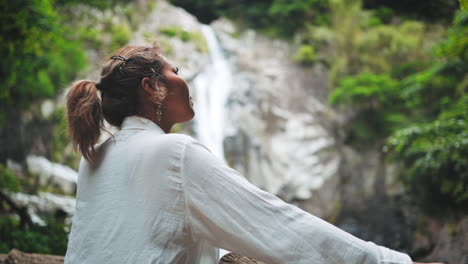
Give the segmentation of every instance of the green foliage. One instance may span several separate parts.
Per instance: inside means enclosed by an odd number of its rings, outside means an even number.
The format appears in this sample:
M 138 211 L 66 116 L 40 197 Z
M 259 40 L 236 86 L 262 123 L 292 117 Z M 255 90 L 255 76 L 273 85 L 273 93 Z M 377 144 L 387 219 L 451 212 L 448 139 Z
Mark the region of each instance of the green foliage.
M 437 21 L 450 22 L 450 21 L 458 8 L 458 0 L 433 0 L 429 1 L 425 0 L 397 1 L 379 0 L 363 0 L 365 8 L 370 9 L 389 9 L 396 13 L 408 18 L 413 19 L 423 20 L 431 22 Z
M 128 44 L 132 37 L 134 31 L 137 31 L 139 26 L 155 5 L 153 2 L 149 2 L 144 5 L 138 4 L 134 1 L 125 1 L 117 0 L 114 5 L 110 5 L 108 8 L 102 9 L 96 5 L 78 4 L 68 4 L 60 7 L 59 13 L 68 18 L 62 22 L 67 27 L 75 29 L 75 33 L 76 37 L 87 50 L 95 51 L 99 54 L 103 53 L 111 53 L 117 49 Z
M 304 65 L 309 65 L 316 61 L 317 57 L 314 47 L 310 45 L 301 45 L 299 49 L 295 55 L 293 56 L 293 60 L 300 63 Z
M 468 1 L 466 0 L 459 0 L 460 2 L 460 8 L 463 10 L 468 10 Z
M 113 51 L 126 45 L 130 40 L 132 36 L 132 32 L 130 28 L 127 24 L 114 24 L 112 25 L 111 36 L 111 41 L 109 47 L 109 51 Z
M 236 1 L 218 0 L 211 1 L 207 0 L 170 0 L 174 4 L 180 6 L 192 13 L 201 21 L 208 24 L 219 17 L 227 17 L 243 25 L 260 30 L 270 35 L 291 38 L 294 34 L 303 30 L 309 25 L 326 25 L 341 17 L 334 17 L 330 12 L 331 6 L 335 5 L 336 0 L 240 0 Z M 425 0 L 399 1 L 377 0 L 363 0 L 365 8 L 375 10 L 375 16 L 368 19 L 365 25 L 372 26 L 391 23 L 397 15 L 412 19 L 433 21 L 450 21 L 458 6 L 457 0 L 437 0 L 429 1 Z M 342 21 L 345 27 L 352 27 L 361 20 Z M 352 6 L 356 4 L 355 0 L 340 1 Z M 342 10 L 353 15 L 354 9 Z
M 455 19 L 454 26 L 449 30 L 446 38 L 434 49 L 436 60 L 431 67 L 424 71 L 411 75 L 404 79 L 403 84 L 405 89 L 402 95 L 405 99 L 407 106 L 413 108 L 419 108 L 424 115 L 431 118 L 437 117 L 456 103 L 466 92 L 468 88 L 468 11 L 459 11 Z
M 379 69 L 387 74 L 363 73 L 340 79 L 338 88 L 330 95 L 330 103 L 343 104 L 353 108 L 355 114 L 349 125 L 348 138 L 355 142 L 371 141 L 382 142 L 387 139 L 394 158 L 403 164 L 402 178 L 414 200 L 421 204 L 441 209 L 466 208 L 468 204 L 468 132 L 468 97 L 466 93 L 468 86 L 468 11 L 459 11 L 445 39 L 432 50 L 434 58 L 432 64 L 413 62 L 407 58 L 412 52 L 404 50 L 399 60 L 406 62 L 391 70 L 383 68 Z M 374 32 L 382 42 L 390 46 L 388 50 L 392 54 L 392 45 L 396 45 L 395 50 L 401 50 L 403 46 L 415 48 L 419 45 L 407 44 L 408 39 L 398 39 L 392 36 L 396 33 L 388 28 Z M 422 32 L 419 24 L 402 24 L 397 31 L 409 36 Z M 385 57 L 386 48 L 380 48 Z
M 372 70 L 375 72 L 387 72 L 403 61 L 414 61 L 423 59 L 423 43 L 425 31 L 425 27 L 423 23 L 412 21 L 406 21 L 397 26 L 389 25 L 379 25 L 362 32 L 361 38 L 357 44 L 357 49 L 360 55 L 358 61 L 364 70 Z M 379 54 L 379 56 L 374 55 Z
M 49 219 L 46 226 L 33 225 L 31 228 L 24 229 L 20 229 L 18 220 L 12 217 L 4 217 L 4 216 L 0 218 L 0 237 L 2 238 L 0 241 L 0 253 L 8 253 L 13 248 L 26 252 L 46 254 L 65 255 L 67 246 L 67 234 L 64 229 L 64 225 Z
M 407 107 L 416 109 L 420 109 L 420 113 L 428 117 L 432 117 L 436 116 L 447 107 L 451 105 L 456 98 L 460 96 L 461 93 L 457 92 L 456 87 L 460 84 L 463 79 L 463 75 L 452 70 L 462 65 L 454 65 L 450 63 L 446 64 L 437 63 L 429 69 L 407 77 L 403 80 L 402 84 L 405 88 L 402 95 L 405 99 Z M 442 74 L 445 72 L 450 74 Z
M 362 10 L 361 0 L 331 0 L 330 4 L 331 30 L 327 30 L 322 27 L 308 27 L 308 34 L 303 41 L 314 46 L 321 52 L 327 52 L 330 46 L 335 48 L 326 56 L 327 63 L 330 67 L 330 78 L 335 85 L 340 79 L 350 75 L 356 75 L 362 72 L 387 73 L 404 62 L 415 61 L 422 61 L 426 58 L 424 42 L 426 38 L 426 27 L 423 23 L 414 21 L 404 21 L 399 24 L 385 24 L 370 11 Z
M 208 23 L 221 16 L 226 16 L 238 22 L 242 25 L 260 30 L 271 35 L 285 37 L 291 37 L 294 33 L 302 30 L 307 23 L 318 24 L 323 24 L 327 23 L 328 0 L 295 0 L 291 1 L 279 0 L 270 0 L 254 1 L 244 0 L 238 1 L 218 0 L 212 1 L 202 0 L 198 1 L 184 0 L 171 0 L 173 4 L 181 6 L 196 16 L 201 22 Z
M 393 9 L 386 7 L 382 7 L 375 9 L 375 16 L 383 23 L 390 23 L 391 19 L 395 16 L 395 13 Z
M 0 105 L 7 107 L 19 107 L 25 109 L 35 100 L 54 96 L 66 85 L 77 76 L 80 71 L 85 67 L 86 59 L 84 46 L 89 49 L 94 49 L 100 52 L 114 50 L 128 43 L 132 35 L 132 25 L 137 24 L 149 12 L 150 8 L 138 8 L 134 2 L 123 0 L 99 1 L 90 1 L 37 0 L 4 2 L 0 2 L 0 7 L 2 11 L 2 25 L 0 37 L 0 51 L 3 56 L 1 63 L 1 76 Z M 0 113 L 0 120 L 5 119 L 4 113 Z
M 75 6 L 80 4 L 82 5 L 86 5 L 98 8 L 99 9 L 107 9 L 112 7 L 118 4 L 124 3 L 128 3 L 130 1 L 128 0 L 54 0 L 54 4 L 57 6 Z
M 181 31 L 183 30 L 177 27 L 165 27 L 167 28 L 162 28 L 160 29 L 160 33 L 169 37 L 176 37 L 178 35 L 179 31 Z
M 398 98 L 399 83 L 386 74 L 379 75 L 370 73 L 363 73 L 355 77 L 348 77 L 341 80 L 339 88 L 335 89 L 330 96 L 330 102 L 333 104 L 345 104 L 361 108 L 370 108 L 377 109 L 393 105 Z
M 454 26 L 449 30 L 447 38 L 442 42 L 437 51 L 437 56 L 457 61 L 460 60 L 466 62 L 468 59 L 468 48 L 467 50 L 468 42 L 468 10 L 460 10 L 457 14 L 454 20 Z
M 447 38 L 437 48 L 438 63 L 427 70 L 410 76 L 405 79 L 406 90 L 403 96 L 406 102 L 407 107 L 418 109 L 418 116 L 414 116 L 416 120 L 427 120 L 395 132 L 389 141 L 395 152 L 396 158 L 403 161 L 407 169 L 404 179 L 407 185 L 418 201 L 425 203 L 434 202 L 444 206 L 449 205 L 453 207 L 464 208 L 468 205 L 468 162 L 466 158 L 468 154 L 468 97 L 466 93 L 468 86 L 468 62 L 467 58 L 468 42 L 468 11 L 459 11 L 456 16 L 454 26 L 449 30 Z
M 0 190 L 3 190 L 11 192 L 16 192 L 20 191 L 20 183 L 18 179 L 13 173 L 12 171 L 8 169 L 2 164 L 0 164 Z
M 380 18 L 376 17 L 371 17 L 367 22 L 367 27 L 374 27 L 380 25 L 384 24 L 383 23 Z
M 103 42 L 100 38 L 101 33 L 98 29 L 94 28 L 84 27 L 82 27 L 78 29 L 79 40 L 85 45 L 89 47 L 98 48 L 96 49 L 102 48 L 103 44 Z
M 328 9 L 328 0 L 295 0 L 291 1 L 279 0 L 274 0 L 268 11 L 268 15 L 278 22 L 275 26 L 280 26 L 280 34 L 289 34 L 303 28 L 305 20 L 309 23 L 320 25 L 321 24 L 326 24 L 328 21 L 327 13 Z
M 206 41 L 204 37 L 201 33 L 197 32 L 190 32 L 182 29 L 182 28 L 176 26 L 161 28 L 160 33 L 168 37 L 176 37 L 180 38 L 183 42 L 189 42 L 189 41 L 193 42 L 197 50 L 201 52 L 209 52 L 208 47 Z
M 3 56 L 1 63 L 2 80 L 0 96 L 0 104 L 8 106 L 27 107 L 30 102 L 38 98 L 51 97 L 63 86 L 76 76 L 77 72 L 85 66 L 85 57 L 78 42 L 72 38 L 64 38 L 64 36 L 73 36 L 70 30 L 59 25 L 60 19 L 53 9 L 50 0 L 33 0 L 31 1 L 3 1 L 0 5 L 2 12 L 2 19 L 0 51 Z
M 334 5 L 335 0 L 267 0 L 249 1 L 245 0 L 232 2 L 233 1 L 221 0 L 210 1 L 204 0 L 195 1 L 187 0 L 171 0 L 173 4 L 181 6 L 196 16 L 204 23 L 209 23 L 218 17 L 225 16 L 234 20 L 245 26 L 255 28 L 267 33 L 275 36 L 290 37 L 297 33 L 305 29 L 308 24 L 319 25 L 326 25 L 333 21 L 332 14 L 330 16 L 330 6 Z M 375 12 L 375 16 L 366 20 L 368 26 L 372 26 L 390 23 L 396 15 L 402 15 L 414 19 L 424 19 L 430 21 L 449 21 L 458 7 L 457 0 L 439 0 L 435 1 L 415 0 L 409 4 L 404 1 L 364 0 L 364 5 L 367 9 L 372 8 Z M 355 0 L 347 0 L 348 4 L 352 4 L 356 2 Z M 348 23 L 342 22 L 349 26 L 354 25 Z M 352 8 L 348 12 L 353 13 Z M 360 20 L 354 20 L 353 23 Z
M 406 169 L 403 179 L 412 194 L 427 205 L 435 203 L 440 206 L 449 206 L 462 208 L 468 206 L 468 162 L 467 158 L 468 154 L 468 96 L 464 96 L 458 103 L 444 113 L 436 120 L 432 122 L 413 125 L 398 131 L 392 136 L 389 142 L 394 149 L 396 158 L 403 161 Z
M 400 94 L 400 83 L 386 74 L 379 75 L 370 73 L 363 73 L 355 77 L 348 77 L 341 80 L 339 87 L 332 92 L 329 98 L 330 103 L 337 105 L 339 104 L 353 107 L 355 113 L 354 116 L 346 128 L 347 132 L 346 142 L 360 145 L 372 143 L 377 140 L 390 135 L 394 130 L 406 121 L 406 117 L 399 107 L 403 103 Z
M 191 40 L 192 39 L 192 35 L 190 32 L 186 31 L 179 27 L 173 26 L 171 27 L 161 28 L 160 31 L 160 33 L 166 36 L 171 37 L 176 37 L 180 38 L 183 42 L 187 42 Z

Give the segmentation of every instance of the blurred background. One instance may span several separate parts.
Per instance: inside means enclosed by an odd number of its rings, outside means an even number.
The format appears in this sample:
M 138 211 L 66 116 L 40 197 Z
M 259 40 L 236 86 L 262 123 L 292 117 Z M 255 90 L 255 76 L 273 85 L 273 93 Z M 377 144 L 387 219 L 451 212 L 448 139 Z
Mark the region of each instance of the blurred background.
M 174 127 L 173 132 L 189 134 L 197 138 L 255 185 L 359 237 L 410 254 L 414 260 L 467 264 L 468 260 L 468 94 L 468 3 L 463 0 L 258 0 L 253 1 L 203 0 L 111 0 L 25 0 L 11 1 L 1 0 L 0 160 L 0 253 L 7 253 L 13 248 L 28 252 L 64 255 L 74 209 L 79 155 L 73 149 L 66 131 L 65 96 L 71 82 L 80 78 L 99 81 L 100 67 L 113 51 L 127 44 L 148 45 L 156 41 L 163 47 L 167 58 L 177 67 L 189 84 L 197 113 L 194 120 Z

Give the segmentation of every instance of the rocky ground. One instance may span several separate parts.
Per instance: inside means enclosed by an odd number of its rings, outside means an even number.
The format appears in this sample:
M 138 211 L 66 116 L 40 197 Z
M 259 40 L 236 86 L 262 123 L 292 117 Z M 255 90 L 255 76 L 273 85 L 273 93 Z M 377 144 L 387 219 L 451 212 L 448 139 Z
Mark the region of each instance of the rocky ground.
M 0 264 L 64 264 L 64 258 L 63 256 L 28 253 L 25 253 L 15 249 L 13 249 L 7 254 L 0 254 Z M 264 263 L 233 253 L 228 253 L 221 258 L 219 264 L 264 264 Z

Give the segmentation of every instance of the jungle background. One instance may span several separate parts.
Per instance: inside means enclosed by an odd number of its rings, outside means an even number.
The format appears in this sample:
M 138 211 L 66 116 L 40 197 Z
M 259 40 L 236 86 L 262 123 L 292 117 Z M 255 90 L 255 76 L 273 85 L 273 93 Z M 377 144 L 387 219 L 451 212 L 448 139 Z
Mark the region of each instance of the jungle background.
M 364 239 L 408 253 L 414 260 L 468 263 L 468 54 L 468 7 L 466 2 L 453 0 L 419 0 L 401 1 L 379 0 L 274 0 L 237 1 L 219 0 L 126 1 L 2 0 L 0 4 L 1 16 L 0 160 L 0 253 L 7 253 L 13 248 L 28 252 L 64 255 L 73 212 L 77 170 L 80 157 L 72 148 L 66 130 L 64 99 L 68 85 L 76 79 L 91 78 L 98 82 L 99 65 L 117 48 L 140 39 L 149 42 L 156 40 L 162 45 L 168 57 L 194 68 L 185 73 L 190 84 L 205 64 L 194 67 L 192 62 L 209 61 L 209 48 L 196 23 L 212 24 L 237 76 L 255 70 L 262 74 L 278 63 L 295 71 L 278 70 L 267 76 L 275 81 L 286 75 L 285 85 L 277 88 L 282 94 L 295 92 L 287 84 L 294 81 L 300 90 L 297 98 L 310 97 L 327 109 L 320 111 L 320 122 L 334 143 L 320 154 L 324 160 L 338 160 L 334 172 L 307 195 L 295 191 L 294 179 L 289 178 L 271 188 L 268 177 L 256 178 L 249 148 L 254 149 L 258 158 L 272 149 L 261 143 L 264 138 L 275 139 L 271 126 L 284 121 L 272 108 L 259 114 L 258 120 L 265 125 L 256 144 L 249 133 L 259 127 L 240 128 L 225 138 L 225 157 L 229 164 L 242 172 L 257 185 L 304 209 Z M 281 43 L 271 48 L 270 55 L 284 51 L 285 55 L 273 64 L 242 60 L 254 47 L 243 41 L 253 34 L 266 42 Z M 314 114 L 303 101 L 281 101 L 281 96 L 265 99 L 246 102 L 261 110 L 264 103 L 282 105 L 293 113 L 297 107 L 306 117 Z M 174 131 L 197 135 L 192 123 L 175 126 Z M 227 108 L 235 113 L 238 96 L 235 85 Z M 170 19 L 179 20 L 174 24 L 160 22 L 164 10 L 174 10 Z M 281 175 L 285 170 L 274 167 L 269 174 Z M 266 84 L 261 92 L 268 94 L 275 89 Z M 294 136 L 304 127 L 290 130 Z M 308 148 L 307 141 L 295 150 Z M 326 205 L 317 205 L 319 196 Z M 192 26 L 183 26 L 187 18 Z M 258 163 L 272 162 L 265 158 Z

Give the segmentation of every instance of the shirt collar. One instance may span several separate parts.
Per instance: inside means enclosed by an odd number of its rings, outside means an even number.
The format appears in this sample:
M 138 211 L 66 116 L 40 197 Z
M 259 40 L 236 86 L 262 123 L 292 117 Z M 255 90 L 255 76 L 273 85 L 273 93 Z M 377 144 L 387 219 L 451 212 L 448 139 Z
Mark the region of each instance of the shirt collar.
M 146 130 L 151 130 L 156 131 L 164 135 L 164 131 L 156 124 L 152 121 L 148 119 L 142 117 L 136 116 L 128 116 L 124 118 L 124 119 L 121 126 L 121 130 L 133 129 Z

